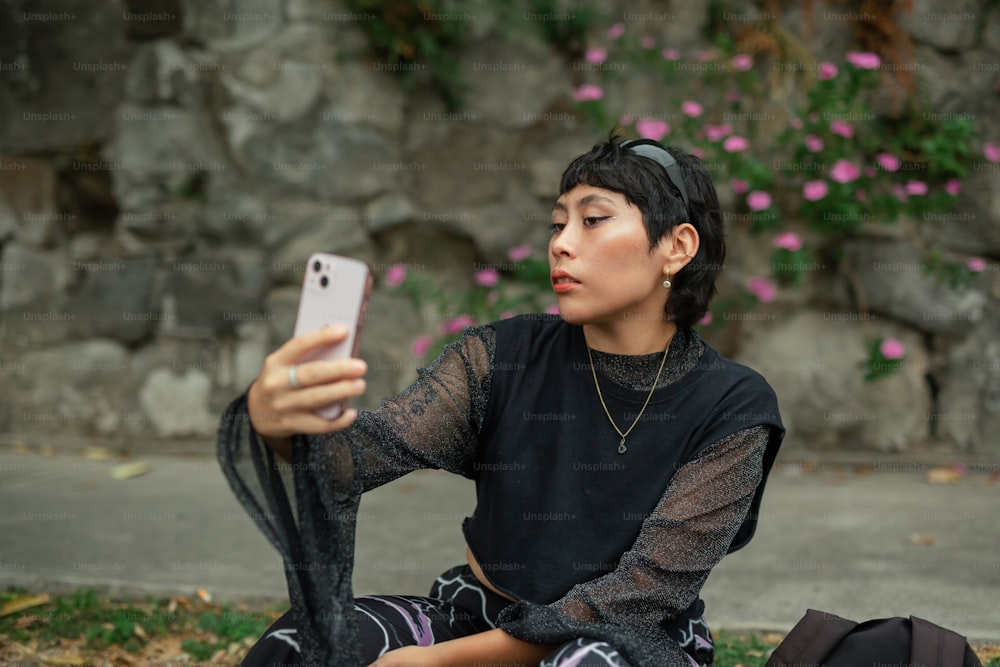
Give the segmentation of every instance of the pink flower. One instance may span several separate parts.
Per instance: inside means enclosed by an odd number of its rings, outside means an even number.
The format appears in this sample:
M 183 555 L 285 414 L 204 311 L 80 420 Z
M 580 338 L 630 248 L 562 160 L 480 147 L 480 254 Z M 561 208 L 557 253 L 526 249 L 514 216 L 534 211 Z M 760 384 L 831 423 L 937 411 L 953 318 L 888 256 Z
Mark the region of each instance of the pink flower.
M 651 139 L 658 141 L 670 131 L 670 126 L 666 121 L 648 118 L 643 118 L 636 122 L 636 131 L 641 137 Z
M 1000 161 L 1000 147 L 992 143 L 986 143 L 983 147 L 983 153 L 987 160 L 995 163 Z
M 477 285 L 489 287 L 495 285 L 499 282 L 500 276 L 499 272 L 493 268 L 486 268 L 476 272 L 475 275 L 474 280 Z
M 621 23 L 616 23 L 610 27 L 607 33 L 607 38 L 613 40 L 618 38 L 624 33 L 625 29 L 624 25 Z
M 877 174 L 876 170 L 871 165 L 866 165 L 863 169 L 864 175 L 870 178 L 874 178 Z
M 773 302 L 777 296 L 777 290 L 773 283 L 766 278 L 760 277 L 753 277 L 748 280 L 747 288 L 750 293 L 760 301 L 766 303 Z
M 831 132 L 845 138 L 852 138 L 854 131 L 852 126 L 843 120 L 833 120 L 829 126 Z
M 822 199 L 828 194 L 829 186 L 825 180 L 815 180 L 804 183 L 802 193 L 804 199 L 808 201 L 817 201 Z
M 900 201 L 905 202 L 908 200 L 908 197 L 906 189 L 903 185 L 896 183 L 898 184 L 893 184 L 892 189 L 893 193 Z
M 598 100 L 603 98 L 604 93 L 603 88 L 597 85 L 589 84 L 582 85 L 573 92 L 574 99 L 581 101 L 585 101 Z
M 386 269 L 385 280 L 387 285 L 391 287 L 397 287 L 403 283 L 407 274 L 407 267 L 403 264 L 395 264 Z
M 732 58 L 731 63 L 734 70 L 741 71 L 745 71 L 751 69 L 753 65 L 753 60 L 751 56 L 746 54 L 737 54 Z
M 868 202 L 868 196 L 866 191 L 860 189 L 855 192 L 855 200 L 862 202 Z
M 508 250 L 508 257 L 511 261 L 516 262 L 522 261 L 531 255 L 532 251 L 531 247 L 528 245 L 522 245 L 513 247 Z
M 651 49 L 655 47 L 655 39 L 651 36 L 646 35 L 641 38 L 640 43 L 643 49 Z
M 634 115 L 629 113 L 623 113 L 619 120 L 620 124 L 625 126 L 630 125 L 634 122 Z
M 730 186 L 734 193 L 738 194 L 742 194 L 748 191 L 749 185 L 745 180 L 737 178 L 733 178 L 730 182 Z
M 763 191 L 756 190 L 749 193 L 746 198 L 748 207 L 752 211 L 760 211 L 765 210 L 771 206 L 772 198 L 770 194 Z
M 986 262 L 984 258 L 976 256 L 978 257 L 969 257 L 966 262 L 966 266 L 970 271 L 977 272 L 981 272 L 985 271 L 986 267 Z
M 906 190 L 908 195 L 923 195 L 927 194 L 928 188 L 926 182 L 915 180 L 909 180 L 906 184 Z
M 802 119 L 797 117 L 793 117 L 788 123 L 795 129 L 802 129 L 804 125 Z
M 705 157 L 705 153 L 703 149 L 699 147 L 692 147 L 689 151 L 690 154 L 698 158 L 703 160 Z
M 679 60 L 681 56 L 680 52 L 676 49 L 672 48 L 664 48 L 661 52 L 662 57 L 666 60 L 670 61 L 674 61 Z
M 889 153 L 881 153 L 876 156 L 876 161 L 880 168 L 889 172 L 894 172 L 898 170 L 901 164 L 899 158 Z
M 695 52 L 696 59 L 700 62 L 707 62 L 713 58 L 713 52 L 708 49 L 702 49 Z
M 410 349 L 411 353 L 414 357 L 421 358 L 426 355 L 433 341 L 432 337 L 428 335 L 417 336 L 412 342 Z
M 838 72 L 836 65 L 828 61 L 824 61 L 819 64 L 819 76 L 821 80 L 828 80 L 834 78 Z
M 559 313 L 559 308 L 557 304 L 553 304 L 555 305 L 551 305 L 545 309 L 545 312 L 549 314 L 553 314 L 557 315 L 561 313 Z
M 467 327 L 475 324 L 474 320 L 470 315 L 462 314 L 444 323 L 442 327 L 443 333 L 448 334 L 452 334 L 459 333 Z
M 824 144 L 823 140 L 818 136 L 809 134 L 805 137 L 804 142 L 807 149 L 813 153 L 822 151 Z
M 697 102 L 688 100 L 681 103 L 681 111 L 686 115 L 692 117 L 697 117 L 701 115 L 703 111 L 702 106 Z
M 723 143 L 723 148 L 728 152 L 737 152 L 745 150 L 749 147 L 749 143 L 747 139 L 738 135 L 732 135 L 727 137 Z
M 588 48 L 585 53 L 585 61 L 592 64 L 599 64 L 604 62 L 607 56 L 607 50 L 603 48 L 595 48 Z
M 948 180 L 945 184 L 945 190 L 948 194 L 952 196 L 956 196 L 960 193 L 961 189 L 961 184 L 959 180 L 954 178 Z
M 845 159 L 838 159 L 833 165 L 830 172 L 830 178 L 835 181 L 841 183 L 848 183 L 858 179 L 861 173 L 858 166 Z
M 706 313 L 698 320 L 698 324 L 701 325 L 707 326 L 711 324 L 713 319 L 712 313 L 710 311 L 706 311 Z
M 848 52 L 845 56 L 845 60 L 860 69 L 879 69 L 881 62 L 879 56 L 871 52 Z
M 772 241 L 772 245 L 775 247 L 785 249 L 794 252 L 800 250 L 802 246 L 801 238 L 794 232 L 788 231 L 777 235 Z
M 726 123 L 721 125 L 706 125 L 704 129 L 707 137 L 709 141 L 716 142 L 728 135 L 732 133 L 732 128 L 730 124 Z
M 508 309 L 500 313 L 499 319 L 503 320 L 512 318 L 515 314 L 513 311 Z
M 888 360 L 897 360 L 903 358 L 905 355 L 905 345 L 898 340 L 890 337 L 882 341 L 879 347 L 879 349 L 883 357 Z

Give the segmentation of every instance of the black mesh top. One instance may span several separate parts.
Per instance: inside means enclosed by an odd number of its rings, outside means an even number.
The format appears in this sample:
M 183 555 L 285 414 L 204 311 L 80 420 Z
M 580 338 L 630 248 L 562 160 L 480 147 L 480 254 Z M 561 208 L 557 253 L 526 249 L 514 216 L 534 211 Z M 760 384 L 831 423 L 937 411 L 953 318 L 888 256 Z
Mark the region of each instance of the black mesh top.
M 304 657 L 309 663 L 352 666 L 361 664 L 351 613 L 355 522 L 360 494 L 419 468 L 442 469 L 474 479 L 478 437 L 489 405 L 496 350 L 496 329 L 490 325 L 468 329 L 419 375 L 413 384 L 372 411 L 362 411 L 351 428 L 327 435 L 293 437 L 293 463 L 282 462 L 261 440 L 250 425 L 244 393 L 223 414 L 218 437 L 218 460 L 239 501 L 283 557 L 290 600 Z M 665 633 L 659 622 L 692 606 L 712 568 L 725 555 L 744 520 L 783 435 L 781 428 L 749 423 L 746 427 L 701 449 L 697 457 L 680 466 L 615 570 L 574 587 L 552 604 L 517 601 L 502 612 L 497 626 L 519 639 L 551 645 L 586 636 L 610 642 L 636 667 L 690 664 L 686 654 Z M 662 354 L 627 356 L 594 352 L 594 365 L 614 382 L 633 390 L 650 389 Z M 683 329 L 675 334 L 657 388 L 670 385 L 695 368 L 706 348 L 695 332 Z

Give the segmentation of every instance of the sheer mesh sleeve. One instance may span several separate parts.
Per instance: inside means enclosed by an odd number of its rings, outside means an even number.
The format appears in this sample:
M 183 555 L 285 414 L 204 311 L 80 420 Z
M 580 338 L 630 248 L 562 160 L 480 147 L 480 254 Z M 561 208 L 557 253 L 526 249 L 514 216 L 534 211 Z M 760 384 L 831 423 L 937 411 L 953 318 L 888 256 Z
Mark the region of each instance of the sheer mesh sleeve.
M 402 393 L 384 401 L 376 411 L 362 411 L 350 429 L 318 436 L 293 436 L 293 463 L 283 462 L 258 436 L 249 422 L 246 393 L 231 403 L 221 419 L 217 447 L 218 461 L 238 500 L 283 558 L 290 600 L 304 657 L 318 664 L 352 665 L 361 663 L 353 622 L 349 621 L 353 607 L 352 582 L 355 522 L 361 493 L 419 468 L 440 468 L 470 477 L 477 435 L 485 414 L 495 347 L 495 333 L 491 327 L 469 328 L 458 342 L 449 345 L 429 367 L 418 371 L 418 379 Z
M 711 445 L 697 458 L 679 469 L 650 517 L 645 520 L 634 546 L 621 557 L 618 567 L 606 575 L 573 587 L 563 598 L 548 606 L 519 602 L 503 611 L 498 626 L 521 640 L 548 643 L 563 641 L 563 636 L 587 629 L 584 635 L 602 639 L 603 633 L 637 634 L 631 658 L 637 664 L 668 664 L 651 659 L 648 663 L 639 655 L 652 644 L 670 643 L 659 630 L 661 620 L 678 615 L 695 601 L 712 568 L 726 553 L 749 509 L 754 493 L 763 476 L 763 458 L 769 437 L 768 426 L 755 426 L 740 431 Z

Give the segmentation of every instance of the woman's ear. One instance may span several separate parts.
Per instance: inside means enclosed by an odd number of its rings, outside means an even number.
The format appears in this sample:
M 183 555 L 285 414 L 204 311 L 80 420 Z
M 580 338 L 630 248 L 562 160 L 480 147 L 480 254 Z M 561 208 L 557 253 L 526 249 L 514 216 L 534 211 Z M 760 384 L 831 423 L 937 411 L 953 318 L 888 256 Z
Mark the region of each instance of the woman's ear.
M 674 275 L 690 262 L 697 254 L 700 243 L 700 239 L 696 228 L 689 223 L 682 223 L 674 228 L 669 234 L 665 235 L 660 245 L 662 249 L 664 262 L 664 271 Z

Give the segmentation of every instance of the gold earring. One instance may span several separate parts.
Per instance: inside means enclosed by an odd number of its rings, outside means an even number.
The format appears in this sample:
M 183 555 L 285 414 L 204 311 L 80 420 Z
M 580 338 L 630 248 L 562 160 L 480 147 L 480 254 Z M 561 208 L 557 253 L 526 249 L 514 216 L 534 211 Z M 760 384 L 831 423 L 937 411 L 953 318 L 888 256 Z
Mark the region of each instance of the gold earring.
M 670 275 L 668 270 L 666 273 L 665 271 L 665 279 L 662 284 L 665 289 L 670 289 L 671 286 Z

